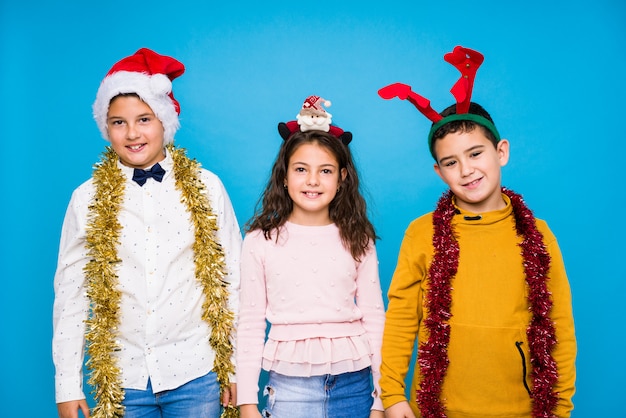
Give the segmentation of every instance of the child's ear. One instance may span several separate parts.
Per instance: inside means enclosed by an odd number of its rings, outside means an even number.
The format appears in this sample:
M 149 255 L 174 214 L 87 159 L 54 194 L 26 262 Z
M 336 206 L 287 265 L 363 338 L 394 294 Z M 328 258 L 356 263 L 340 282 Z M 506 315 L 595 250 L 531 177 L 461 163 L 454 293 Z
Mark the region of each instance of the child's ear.
M 340 172 L 341 172 L 341 181 L 343 182 L 346 178 L 348 173 L 346 168 L 342 168 Z
M 501 167 L 505 166 L 508 162 L 509 159 L 510 145 L 509 141 L 506 139 L 501 139 L 498 143 L 496 149 L 500 163 Z
M 445 181 L 441 173 L 440 168 L 438 163 L 435 163 L 433 166 L 434 170 L 439 177 L 445 182 Z

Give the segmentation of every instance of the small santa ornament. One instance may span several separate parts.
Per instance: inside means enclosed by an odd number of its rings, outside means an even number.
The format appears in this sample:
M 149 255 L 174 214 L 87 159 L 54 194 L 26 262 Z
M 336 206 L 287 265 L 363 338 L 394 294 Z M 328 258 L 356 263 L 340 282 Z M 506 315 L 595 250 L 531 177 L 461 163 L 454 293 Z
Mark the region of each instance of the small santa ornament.
M 332 115 L 324 109 L 331 106 L 331 102 L 318 96 L 313 95 L 306 98 L 299 113 L 296 116 L 296 120 L 283 123 L 279 123 L 278 128 L 281 137 L 285 140 L 298 131 L 303 132 L 316 130 L 320 131 L 327 132 L 336 137 L 347 146 L 352 139 L 352 134 L 332 124 Z
M 309 96 L 304 102 L 301 110 L 296 116 L 300 131 L 305 132 L 311 130 L 320 130 L 326 132 L 330 131 L 330 126 L 332 122 L 332 115 L 323 108 L 331 106 L 331 102 L 324 99 L 319 96 Z

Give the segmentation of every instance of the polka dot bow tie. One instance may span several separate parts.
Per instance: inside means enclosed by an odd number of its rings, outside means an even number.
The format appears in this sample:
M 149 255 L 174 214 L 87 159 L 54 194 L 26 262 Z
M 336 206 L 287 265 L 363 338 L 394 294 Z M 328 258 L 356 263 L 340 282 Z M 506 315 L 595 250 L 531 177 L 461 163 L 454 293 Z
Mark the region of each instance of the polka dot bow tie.
M 148 178 L 154 178 L 156 181 L 161 182 L 166 171 L 157 163 L 151 169 L 147 170 L 139 169 L 135 168 L 134 171 L 133 178 L 131 178 L 141 186 L 145 184 Z

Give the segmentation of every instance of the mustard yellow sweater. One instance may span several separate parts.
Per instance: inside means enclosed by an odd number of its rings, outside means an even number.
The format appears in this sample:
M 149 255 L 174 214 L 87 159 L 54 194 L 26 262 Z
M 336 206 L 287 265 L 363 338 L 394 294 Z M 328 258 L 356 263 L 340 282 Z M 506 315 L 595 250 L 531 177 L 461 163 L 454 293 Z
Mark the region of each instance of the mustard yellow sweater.
M 442 396 L 448 418 L 476 418 L 497 417 L 518 418 L 531 416 L 531 399 L 524 383 L 532 390 L 531 366 L 526 331 L 531 316 L 527 299 L 527 289 L 513 213 L 508 196 L 503 196 L 508 205 L 503 210 L 481 214 L 481 220 L 468 220 L 464 217 L 475 215 L 462 212 L 454 217 L 453 222 L 460 248 L 458 273 L 452 282 L 451 333 L 448 353 L 450 362 L 442 388 Z M 423 324 L 427 274 L 434 252 L 432 244 L 433 227 L 431 213 L 414 220 L 408 228 L 401 246 L 397 266 L 388 292 L 389 300 L 382 346 L 381 387 L 383 404 L 386 408 L 406 399 L 405 380 L 415 343 L 426 341 L 427 331 Z M 558 366 L 559 377 L 556 388 L 559 398 L 556 415 L 569 418 L 573 405 L 571 400 L 575 390 L 575 367 L 576 347 L 570 290 L 561 254 L 555 237 L 544 221 L 536 220 L 551 258 L 548 286 L 553 298 L 552 318 L 555 322 L 557 342 L 553 354 Z M 410 404 L 416 416 L 421 418 L 414 398 L 421 379 L 417 365 L 410 390 Z

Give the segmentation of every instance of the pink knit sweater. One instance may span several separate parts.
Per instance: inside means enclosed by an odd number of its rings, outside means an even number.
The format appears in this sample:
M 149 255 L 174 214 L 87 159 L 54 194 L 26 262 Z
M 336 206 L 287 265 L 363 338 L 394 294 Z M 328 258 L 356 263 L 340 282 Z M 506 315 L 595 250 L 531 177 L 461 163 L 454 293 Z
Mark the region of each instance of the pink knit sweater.
M 371 245 L 366 255 L 357 263 L 342 245 L 337 225 L 317 226 L 303 226 L 287 222 L 283 227 L 278 240 L 266 240 L 261 231 L 254 231 L 245 236 L 241 259 L 241 276 L 240 307 L 237 338 L 237 404 L 258 404 L 258 383 L 261 368 L 292 376 L 309 376 L 350 372 L 371 366 L 377 394 L 381 392 L 378 386 L 381 342 L 385 316 L 378 271 L 378 264 L 375 246 Z M 373 409 L 382 410 L 382 403 L 376 394 Z M 266 319 L 272 325 L 266 342 Z

